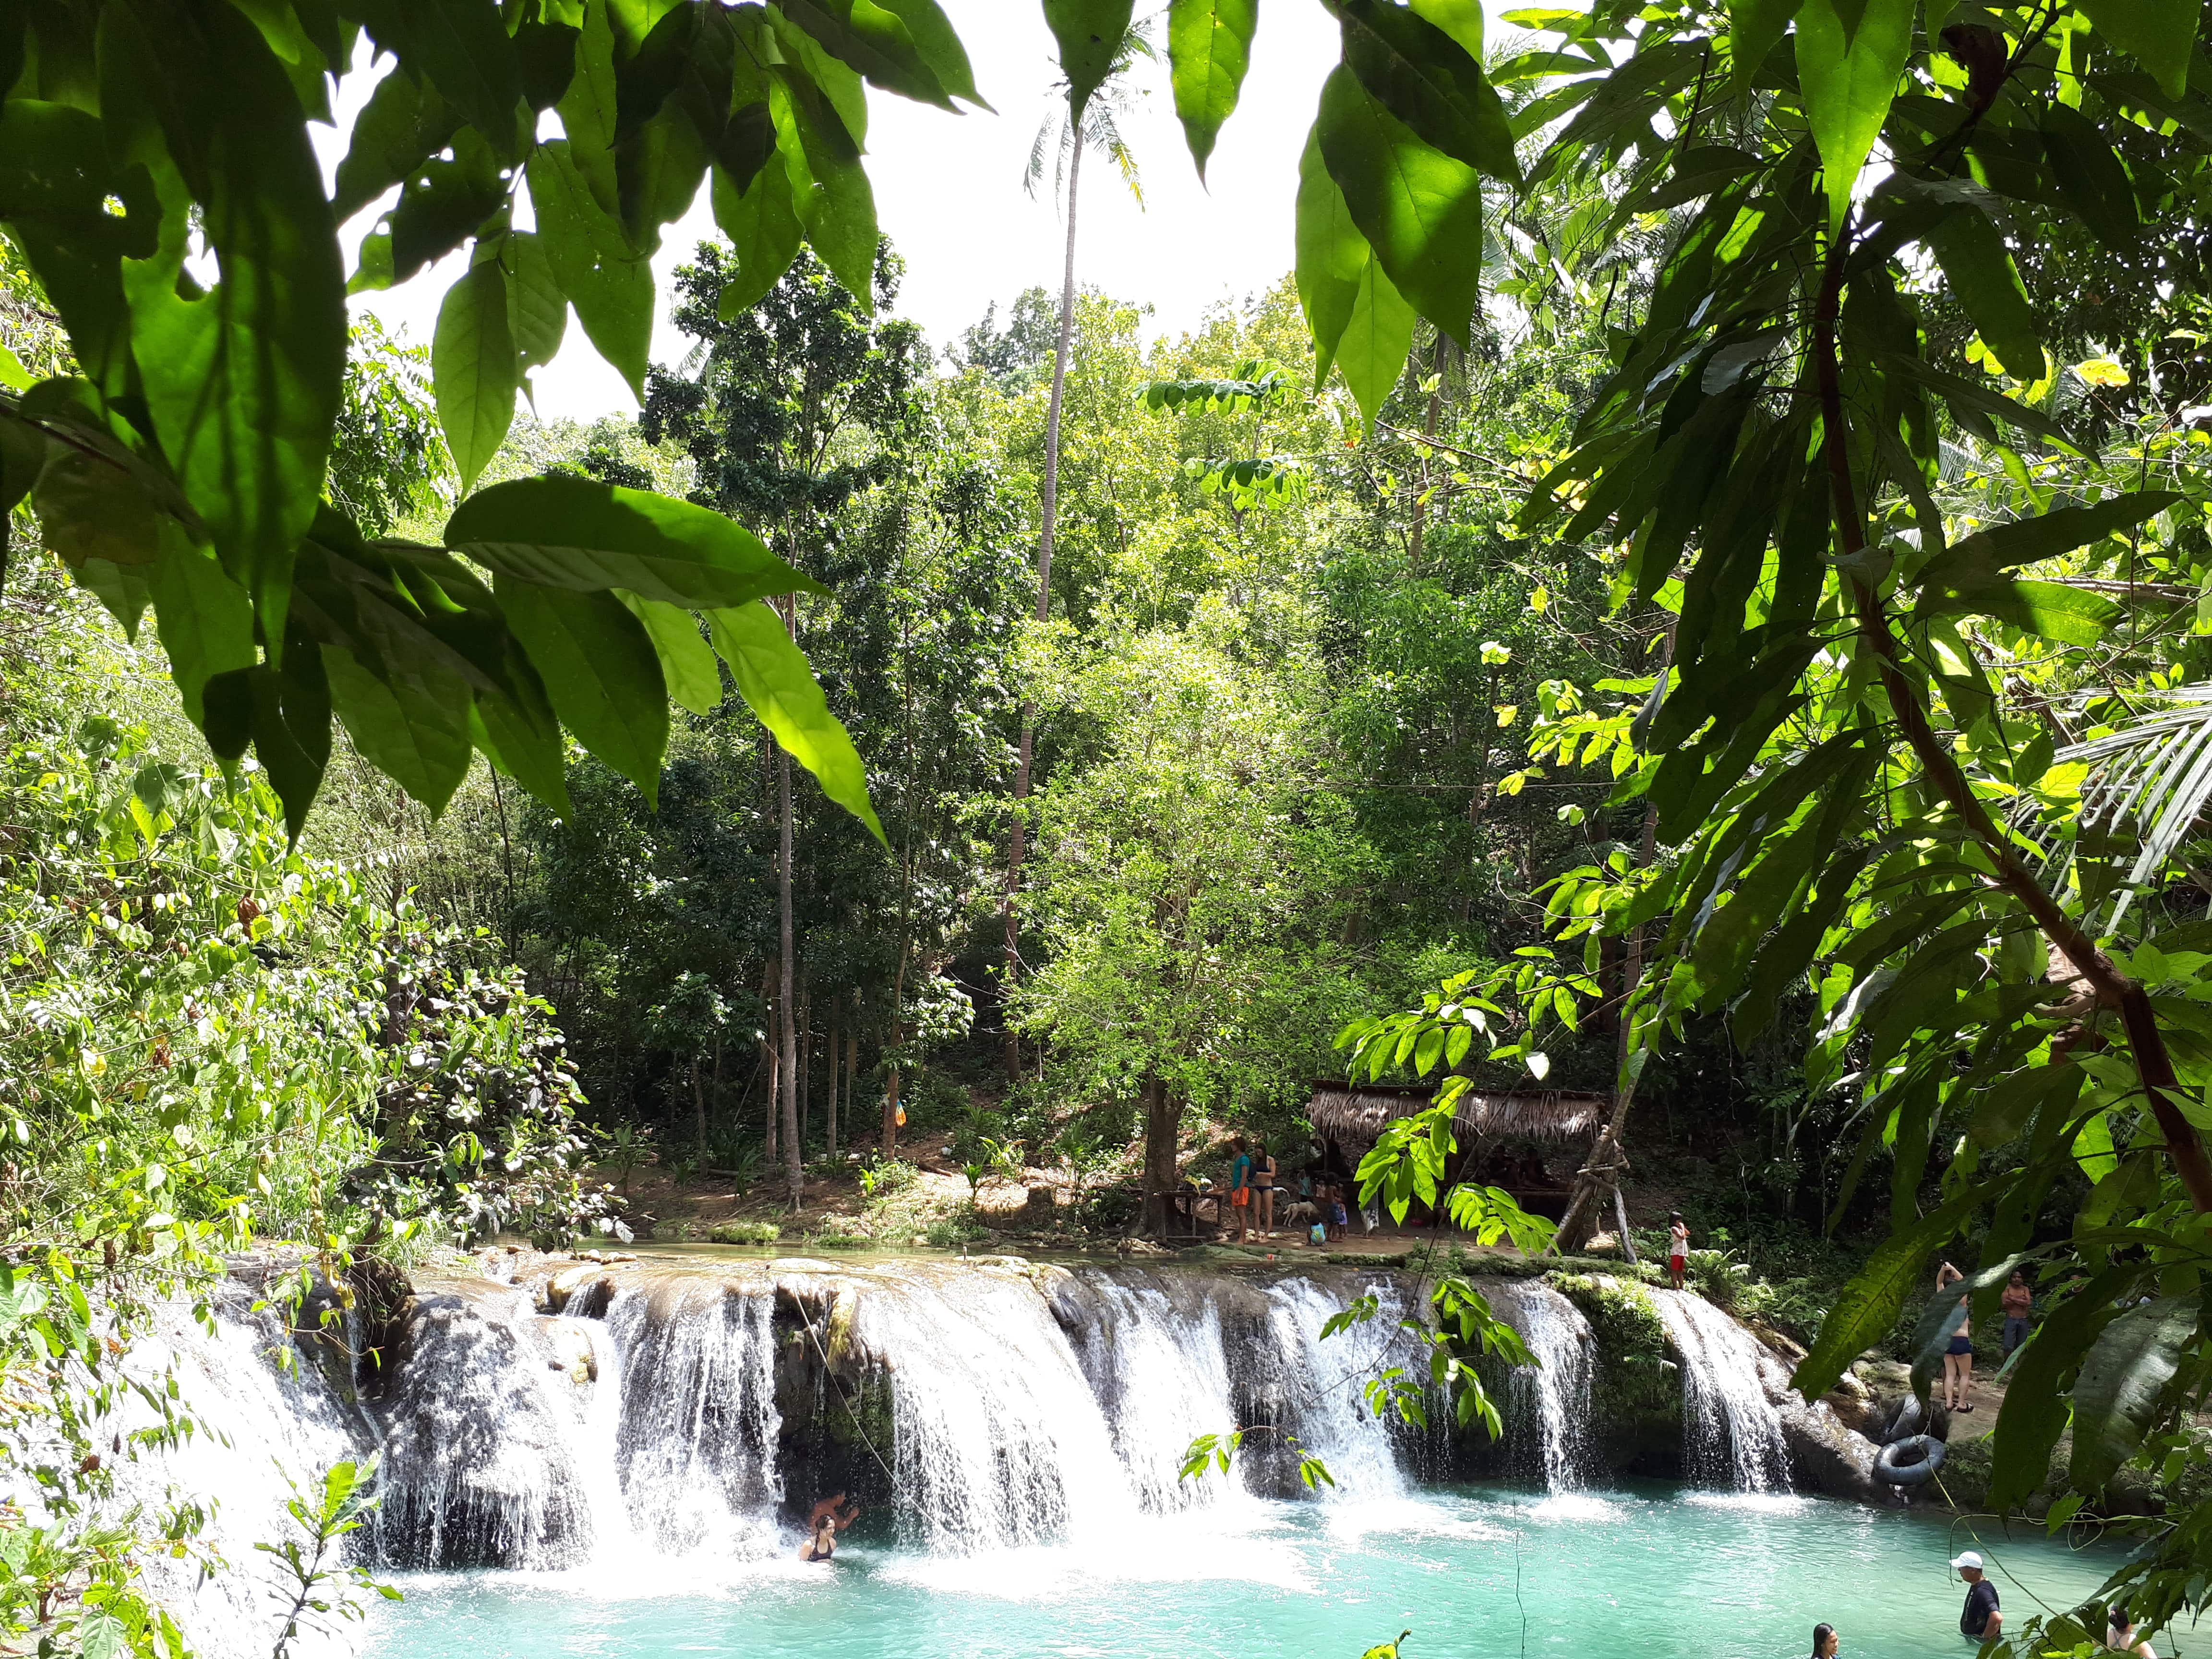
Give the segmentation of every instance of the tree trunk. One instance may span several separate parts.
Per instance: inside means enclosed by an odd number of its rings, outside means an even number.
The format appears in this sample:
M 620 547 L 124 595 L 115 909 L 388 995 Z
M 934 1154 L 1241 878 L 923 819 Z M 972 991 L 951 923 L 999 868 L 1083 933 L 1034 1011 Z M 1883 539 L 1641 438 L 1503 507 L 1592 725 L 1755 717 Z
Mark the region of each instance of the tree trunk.
M 694 1109 L 695 1144 L 700 1163 L 703 1169 L 707 1156 L 707 1117 L 699 1054 L 695 1051 L 690 1060 L 690 1075 Z
M 1056 533 L 1058 479 L 1064 386 L 1071 352 L 1075 287 L 1078 195 L 1084 141 L 1080 117 L 1075 122 L 1067 189 L 1067 220 L 1058 335 L 1048 404 L 1044 469 L 1040 492 L 1041 526 L 1038 546 L 1036 618 L 1041 624 L 1048 620 L 1049 574 Z M 1007 874 L 1000 906 L 1004 939 L 1001 1000 L 1006 1070 L 1010 1085 L 1020 1082 L 1019 1041 L 1011 1018 L 1011 994 L 1018 969 L 1018 925 L 1014 907 L 1025 849 L 1026 803 L 1030 796 L 1034 737 L 1031 704 L 1024 698 L 1022 708 L 1013 817 L 1010 834 Z
M 811 1024 L 811 988 L 803 962 L 798 969 L 798 1078 L 799 1143 L 802 1152 L 811 1116 L 812 1050 L 815 1035 Z
M 780 1023 L 781 1121 L 785 1173 L 794 1209 L 803 1197 L 803 1171 L 798 1116 L 799 1107 L 794 998 L 794 949 L 793 909 L 793 815 L 790 757 L 787 752 L 778 750 L 779 844 Z
M 780 1107 L 780 1072 L 773 1035 L 775 1022 L 774 977 L 776 965 L 772 962 L 764 966 L 760 998 L 769 1012 L 769 1030 L 760 1040 L 762 1062 L 766 1070 L 768 1085 L 765 1099 L 765 1127 L 763 1140 L 763 1165 L 767 1170 L 774 1170 L 779 1156 L 778 1116 Z
M 1164 1081 L 1154 1074 L 1146 1079 L 1143 1091 L 1146 1136 L 1145 1158 L 1145 1219 L 1147 1229 L 1155 1233 L 1165 1232 L 1169 1216 L 1168 1195 L 1179 1187 L 1178 1149 L 1181 1106 L 1173 1099 Z
M 847 1113 L 848 1119 L 857 1120 L 854 1102 L 857 1097 L 860 1042 L 859 1027 L 860 1010 L 857 991 L 852 1024 L 848 1027 L 846 1039 L 846 1065 Z
M 830 1004 L 830 1022 L 826 1054 L 830 1070 L 825 1138 L 827 1151 L 833 1158 L 836 1151 L 841 1058 L 842 998 L 833 998 Z

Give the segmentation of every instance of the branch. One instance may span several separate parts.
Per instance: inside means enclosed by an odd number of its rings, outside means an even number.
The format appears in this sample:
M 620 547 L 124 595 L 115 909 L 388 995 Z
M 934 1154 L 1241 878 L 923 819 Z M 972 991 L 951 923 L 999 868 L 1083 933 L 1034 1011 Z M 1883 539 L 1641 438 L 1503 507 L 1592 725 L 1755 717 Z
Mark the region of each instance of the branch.
M 1929 779 L 1996 866 L 1996 883 L 2021 902 L 2050 940 L 2073 963 L 2103 1006 L 2119 1010 L 2141 1080 L 2178 1172 L 2197 1212 L 2212 1212 L 2212 1159 L 2174 1098 L 2176 1075 L 2147 994 L 2141 985 L 2124 975 L 2045 890 L 1972 789 L 1948 744 L 1935 732 L 1901 663 L 1887 611 L 1874 587 L 1856 574 L 1850 580 L 1861 640 L 1874 656 L 1897 724 Z M 1863 552 L 1866 542 L 1849 465 L 1836 337 L 1850 239 L 1848 233 L 1835 239 L 1829 253 L 1814 313 L 1812 351 L 1822 421 L 1822 446 L 1829 471 L 1836 524 L 1845 559 Z

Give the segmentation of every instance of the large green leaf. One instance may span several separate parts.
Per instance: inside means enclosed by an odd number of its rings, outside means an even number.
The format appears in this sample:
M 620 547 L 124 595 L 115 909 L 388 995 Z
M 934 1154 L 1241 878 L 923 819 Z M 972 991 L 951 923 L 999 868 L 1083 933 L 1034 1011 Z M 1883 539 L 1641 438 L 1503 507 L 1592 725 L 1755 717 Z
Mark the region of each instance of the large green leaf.
M 483 490 L 460 505 L 446 526 L 446 544 L 501 574 L 582 592 L 617 587 L 678 606 L 712 607 L 741 605 L 769 593 L 825 591 L 769 552 L 758 538 L 722 515 L 689 502 L 569 475 L 513 480 Z
M 507 271 L 510 303 L 510 327 L 520 366 L 524 370 L 545 365 L 556 355 L 565 331 L 568 307 L 540 237 L 529 232 L 507 235 L 501 246 L 501 259 Z
M 872 0 L 782 0 L 781 9 L 828 51 L 875 85 L 900 94 L 951 111 L 957 106 L 899 15 Z
M 2006 372 L 2017 379 L 2033 381 L 2042 378 L 2045 360 L 2026 290 L 2002 235 L 1990 218 L 1976 206 L 1948 213 L 1932 228 L 1925 239 L 1940 263 L 1949 288 Z
M 411 175 L 453 138 L 460 118 L 428 82 L 403 70 L 386 74 L 377 84 L 356 119 L 348 150 L 337 168 L 333 203 L 335 215 L 342 222 Z
M 1381 270 L 1369 245 L 1352 222 L 1348 209 L 1322 156 L 1317 135 L 1310 135 L 1302 163 L 1297 207 L 1297 279 L 1300 298 L 1316 348 L 1316 388 L 1325 381 L 1332 366 L 1340 369 L 1370 428 L 1383 401 L 1402 374 L 1412 340 L 1415 314 Z
M 842 723 L 831 714 L 804 655 L 790 638 L 781 618 L 765 603 L 714 611 L 709 617 L 715 647 L 730 669 L 740 693 L 780 745 L 816 776 L 825 794 L 860 819 L 881 843 L 886 838 L 867 796 L 866 769 Z
M 618 211 L 618 192 L 614 155 L 620 95 L 616 70 L 613 28 L 606 0 L 589 0 L 584 9 L 575 51 L 574 71 L 556 106 L 568 146 L 568 157 L 601 211 L 611 216 Z
M 145 170 L 111 164 L 100 121 L 81 109 L 15 97 L 0 106 L 0 217 L 33 264 L 52 303 L 67 329 L 80 374 L 112 396 L 127 391 L 133 370 L 130 355 L 130 325 L 121 276 L 121 260 L 154 253 L 161 210 Z
M 1738 99 L 1748 98 L 1754 76 L 1783 36 L 1803 0 L 1733 0 L 1729 6 L 1729 50 L 1734 91 Z
M 1887 1336 L 1932 1251 L 1953 1237 L 1984 1200 L 1978 1191 L 1962 1194 L 1944 1203 L 1914 1224 L 1893 1233 L 1877 1247 L 1861 1270 L 1836 1297 L 1808 1355 L 1797 1367 L 1791 1383 L 1808 1401 L 1832 1389 L 1846 1368 L 1867 1348 Z
M 520 362 L 513 333 L 508 283 L 496 258 L 477 263 L 448 289 L 439 311 L 431 353 L 436 409 L 465 493 L 504 441 L 512 421 L 520 380 Z
M 1796 64 L 1805 112 L 1822 163 L 1832 235 L 1843 225 L 1858 175 L 1887 118 L 1911 46 L 1915 0 L 1805 0 L 1796 15 Z
M 161 552 L 147 572 L 159 633 L 187 715 L 197 725 L 204 724 L 204 689 L 213 676 L 252 667 L 257 659 L 252 603 L 245 590 L 229 578 L 217 562 L 172 526 L 161 539 Z
M 522 64 L 497 9 L 474 0 L 358 0 L 372 37 L 398 57 L 405 69 L 421 75 L 508 161 L 519 161 L 525 132 Z
M 1366 89 L 1425 143 L 1473 168 L 1508 182 L 1518 182 L 1520 172 L 1507 115 L 1479 63 L 1446 33 L 1393 0 L 1340 0 L 1344 60 Z
M 659 656 L 671 698 L 697 714 L 713 713 L 722 702 L 723 686 L 714 649 L 702 634 L 698 622 L 690 611 L 624 592 L 617 593 L 646 627 Z
M 838 281 L 865 310 L 873 304 L 873 276 L 878 235 L 872 191 L 860 158 L 859 143 L 821 89 L 804 75 L 788 69 L 779 76 L 769 100 L 779 135 L 778 149 L 792 167 L 794 204 L 808 240 Z
M 876 0 L 880 8 L 895 15 L 902 21 L 917 51 L 946 93 L 987 110 L 992 107 L 978 94 L 969 57 L 954 28 L 936 0 Z
M 125 264 L 131 307 L 131 343 L 160 442 L 229 572 L 254 596 L 266 639 L 281 636 L 292 546 L 316 514 L 346 358 L 344 276 L 331 211 L 296 94 L 259 32 L 228 6 L 196 9 L 191 32 L 161 42 L 160 76 L 138 85 L 183 177 L 201 204 L 201 225 L 221 279 L 204 295 L 185 297 L 174 262 L 183 250 Z
M 2200 21 L 2200 9 L 2194 0 L 2082 0 L 2081 9 L 2088 15 L 2098 33 L 2135 58 L 2154 77 L 2167 97 L 2179 99 L 2185 92 Z
M 1992 1438 L 1992 1474 L 1987 1501 L 2002 1514 L 2027 1500 L 2045 1481 L 2052 1451 L 2067 1425 L 2069 1402 L 2064 1382 L 2113 1314 L 2112 1299 L 2134 1282 L 2136 1269 L 2124 1268 L 2100 1272 L 2051 1308 L 2015 1358 Z
M 653 322 L 654 285 L 649 263 L 632 252 L 620 222 L 600 205 L 578 168 L 564 140 L 538 145 L 528 162 L 528 179 L 539 234 L 553 272 L 592 344 L 642 398 Z
M 1223 125 L 1235 109 L 1248 67 L 1256 23 L 1257 0 L 1171 0 L 1167 27 L 1171 83 L 1176 112 L 1201 178 Z
M 1945 573 L 1923 586 L 1912 613 L 1917 617 L 1986 614 L 2030 633 L 2069 645 L 2092 646 L 2098 644 L 2124 613 L 2118 604 L 2100 595 L 2052 582 L 2009 580 L 1999 574 L 1962 571 Z
M 731 241 L 735 265 L 720 294 L 717 313 L 723 321 L 733 320 L 764 298 L 791 265 L 805 237 L 793 200 L 791 174 L 779 151 L 741 191 L 723 167 L 714 167 L 711 189 L 715 224 Z
M 1042 0 L 1045 18 L 1056 40 L 1060 64 L 1067 82 L 1071 118 L 1079 120 L 1091 95 L 1109 75 L 1130 26 L 1133 9 L 1133 0 Z
M 1921 584 L 1991 575 L 2006 568 L 2057 556 L 2140 524 L 2183 499 L 2179 494 L 2166 489 L 2124 492 L 2084 506 L 2066 507 L 1992 526 L 1960 538 L 1924 568 L 1919 579 Z
M 505 617 L 544 684 L 554 710 L 586 750 L 639 787 L 649 805 L 656 801 L 659 770 L 668 732 L 667 690 L 658 655 L 642 624 L 611 594 L 548 587 L 501 571 L 495 584 Z
M 2081 1492 L 2099 1492 L 2134 1452 L 2160 1415 L 2166 1391 L 2179 1368 L 2182 1352 L 2196 1335 L 2201 1310 L 2197 1297 L 2165 1297 L 2127 1310 L 2101 1330 L 2084 1358 L 2073 1391 L 2074 1434 L 2069 1480 Z
M 472 748 L 470 724 L 471 696 L 465 683 L 432 658 L 420 655 L 385 665 L 386 678 L 373 673 L 342 647 L 324 645 L 320 656 L 334 710 L 362 756 L 435 815 L 441 812 L 466 774 Z
M 1325 82 L 1316 131 L 1327 170 L 1340 189 L 1352 220 L 1395 287 L 1415 309 L 1465 348 L 1469 343 L 1473 313 L 1479 295 L 1483 245 L 1480 179 L 1472 167 L 1428 146 L 1380 104 L 1349 69 L 1340 64 Z
M 510 184 L 488 146 L 472 129 L 463 129 L 453 140 L 451 158 L 437 157 L 424 162 L 406 182 L 388 222 L 392 259 L 390 283 L 404 283 L 429 264 L 451 252 L 495 216 L 503 228 Z
M 555 813 L 566 817 L 572 809 L 565 782 L 563 744 L 561 732 L 549 708 L 526 713 L 506 695 L 477 690 L 471 709 L 471 737 L 496 770 L 514 778 Z
M 2121 161 L 2097 124 L 2068 105 L 2053 101 L 2043 110 L 2040 118 L 2045 159 L 2066 202 L 2101 242 L 2123 255 L 2132 252 L 2142 232 L 2136 191 Z

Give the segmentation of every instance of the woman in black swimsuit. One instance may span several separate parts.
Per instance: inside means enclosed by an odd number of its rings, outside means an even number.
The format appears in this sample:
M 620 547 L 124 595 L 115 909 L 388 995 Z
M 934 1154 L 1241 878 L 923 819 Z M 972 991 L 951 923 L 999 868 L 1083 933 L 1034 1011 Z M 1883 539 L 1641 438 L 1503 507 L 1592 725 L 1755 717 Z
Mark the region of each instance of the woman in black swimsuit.
M 1273 1224 L 1273 1206 L 1277 1165 L 1262 1140 L 1255 1143 L 1249 1181 L 1254 1194 L 1254 1201 L 1258 1212 L 1257 1217 L 1262 1237 L 1271 1237 Z
M 836 1549 L 836 1520 L 825 1516 L 822 1519 L 811 1538 L 801 1550 L 801 1559 L 807 1563 L 828 1562 L 833 1559 Z

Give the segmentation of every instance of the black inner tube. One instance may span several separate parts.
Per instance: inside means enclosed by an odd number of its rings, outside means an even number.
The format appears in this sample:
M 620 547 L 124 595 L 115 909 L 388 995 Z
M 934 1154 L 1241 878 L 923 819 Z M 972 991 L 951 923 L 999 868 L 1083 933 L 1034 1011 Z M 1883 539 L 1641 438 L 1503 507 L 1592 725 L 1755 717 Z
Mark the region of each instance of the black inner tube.
M 1878 1478 L 1894 1486 L 1917 1486 L 1931 1480 L 1943 1462 L 1948 1449 L 1944 1443 L 1929 1435 L 1906 1436 L 1883 1447 L 1875 1458 L 1875 1473 Z

